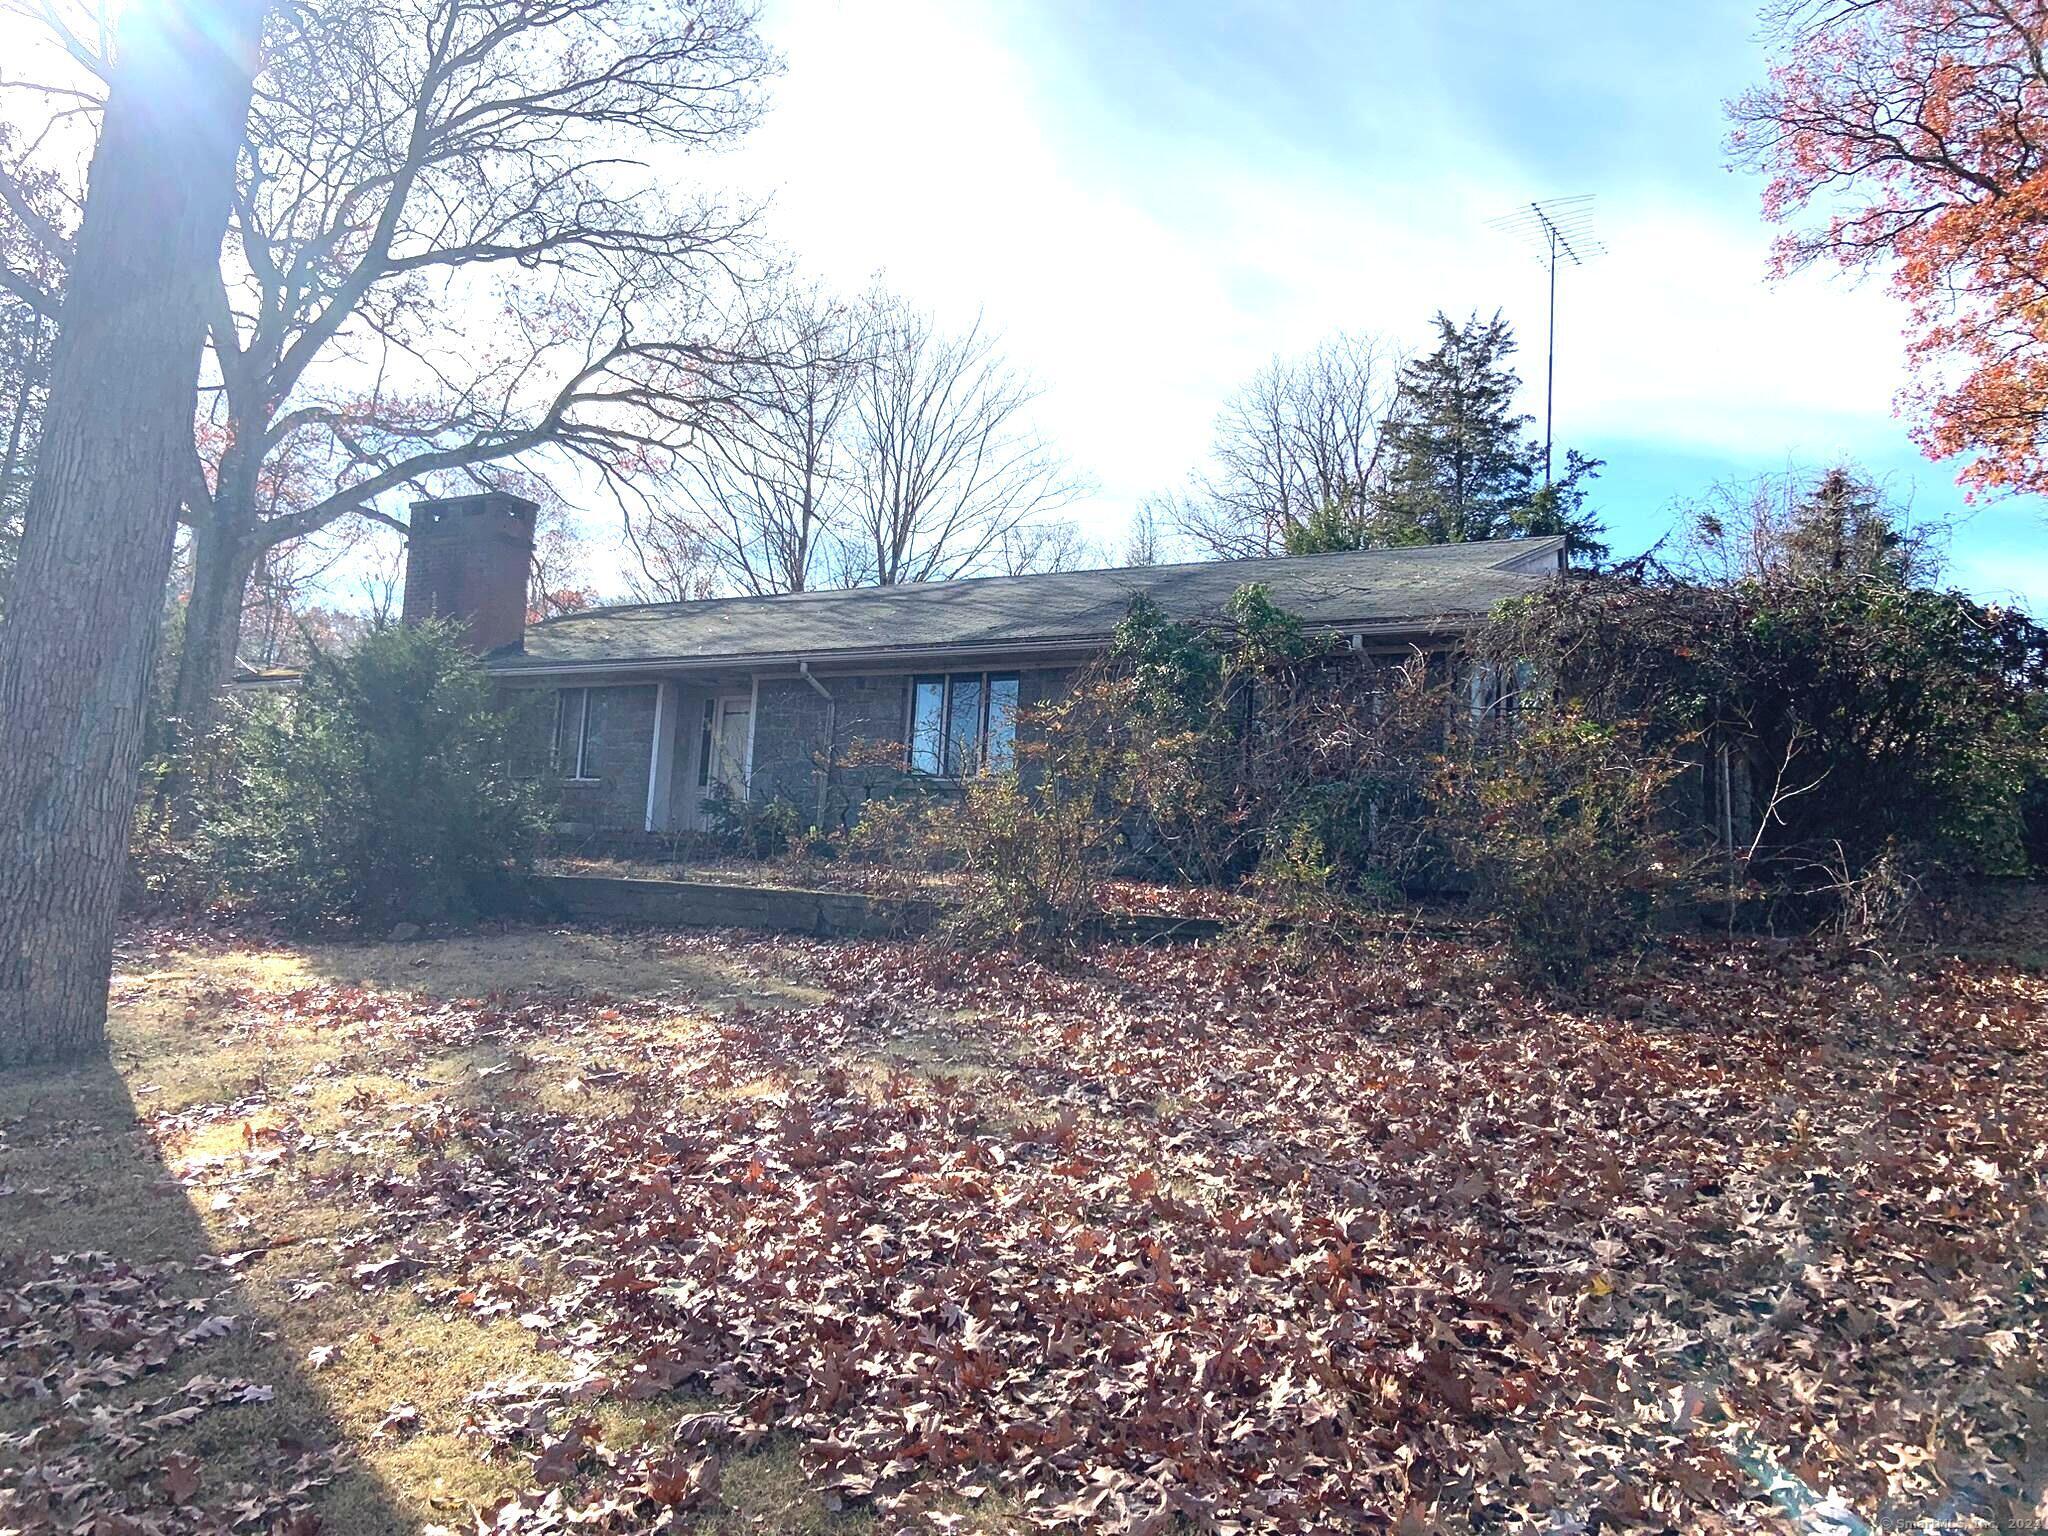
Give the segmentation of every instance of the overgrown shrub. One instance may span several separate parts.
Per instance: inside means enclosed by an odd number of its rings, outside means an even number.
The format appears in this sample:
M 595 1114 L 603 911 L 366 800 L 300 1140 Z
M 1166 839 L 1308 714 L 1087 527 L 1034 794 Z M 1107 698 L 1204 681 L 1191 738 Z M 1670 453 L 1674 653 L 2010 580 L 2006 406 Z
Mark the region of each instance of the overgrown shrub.
M 942 803 L 928 795 L 870 797 L 860 805 L 858 817 L 842 843 L 842 856 L 856 863 L 914 872 L 930 872 L 958 864 L 957 851 L 947 849 L 934 834 L 932 822 Z
M 1468 735 L 1438 759 L 1432 820 L 1458 867 L 1471 877 L 1475 905 L 1505 922 L 1511 952 L 1527 975 L 1547 983 L 1576 986 L 1596 962 L 1643 949 L 1660 926 L 1676 914 L 1692 888 L 1693 859 L 1671 826 L 1666 789 L 1683 767 L 1674 757 L 1645 745 L 1638 725 L 1598 722 L 1572 710 L 1524 715 L 1511 730 L 1486 739 Z
M 702 800 L 702 807 L 709 820 L 712 836 L 726 851 L 753 859 L 764 860 L 783 858 L 797 848 L 810 830 L 801 810 L 788 798 L 780 796 L 762 805 L 734 798 L 722 787 Z
M 1723 817 L 1716 779 L 1723 751 L 1730 766 L 1729 853 L 1741 874 L 1815 920 L 1839 921 L 1840 897 L 1881 861 L 1897 862 L 1910 849 L 1927 865 L 1974 873 L 2019 872 L 2028 862 L 2026 796 L 2048 764 L 2042 700 L 2048 684 L 2048 635 L 2022 612 L 1983 605 L 1961 593 L 1898 585 L 1877 575 L 1842 574 L 1708 586 L 1650 567 L 1629 574 L 1570 582 L 1508 606 L 1476 644 L 1482 659 L 1529 664 L 1544 695 L 1593 719 L 1637 719 L 1649 750 L 1694 755 L 1695 814 L 1704 824 Z M 1812 872 L 1822 865 L 1838 867 L 1840 879 L 1816 882 Z
M 1015 772 L 983 773 L 968 780 L 958 802 L 929 811 L 924 824 L 927 849 L 954 857 L 966 875 L 965 897 L 955 925 L 968 935 L 1040 947 L 1075 935 L 1095 910 L 1094 892 L 1113 833 L 1086 797 L 1058 792 L 1026 793 Z
M 1287 830 L 1284 837 L 1274 827 L 1252 882 L 1258 893 L 1285 912 L 1298 912 L 1312 909 L 1329 901 L 1340 871 L 1329 853 L 1324 840 L 1311 821 L 1303 819 Z
M 1123 835 L 1126 860 L 1139 869 L 1204 884 L 1234 886 L 1252 877 L 1303 827 L 1321 841 L 1340 889 L 1383 887 L 1411 872 L 1421 765 L 1442 734 L 1444 683 L 1419 657 L 1381 658 L 1337 647 L 1273 604 L 1264 588 L 1251 584 L 1232 596 L 1228 640 L 1168 619 L 1141 599 L 1119 628 L 1105 658 L 1061 702 L 1035 716 L 1051 777 L 1090 789 L 1099 810 Z
M 142 765 L 137 803 L 130 827 L 129 857 L 122 902 L 125 910 L 144 913 L 197 912 L 219 895 L 219 879 L 197 827 L 196 808 L 217 802 L 230 784 L 251 708 L 274 708 L 274 700 L 225 699 L 204 737 L 180 743 L 174 752 L 153 752 Z M 190 797 L 189 805 L 179 806 L 173 794 L 180 789 Z M 152 737 L 161 740 L 160 724 L 152 720 Z
M 1846 851 L 1838 848 L 1812 864 L 1809 893 L 1824 897 L 1829 919 L 1827 925 L 1837 940 L 1850 945 L 1867 944 L 1895 936 L 1912 917 L 1931 873 L 1928 860 L 1918 849 L 1889 842 L 1874 855 L 1852 865 Z
M 2048 762 L 2032 775 L 2020 798 L 2020 819 L 2022 847 L 2029 871 L 2039 876 L 2048 876 Z
M 222 798 L 203 809 L 198 845 L 206 864 L 231 893 L 296 927 L 343 923 L 375 932 L 401 922 L 464 920 L 502 909 L 513 899 L 513 877 L 530 864 L 544 821 L 539 785 L 514 770 L 537 736 L 523 710 L 498 704 L 489 675 L 450 625 L 425 625 L 374 632 L 347 658 L 315 656 L 297 693 L 262 700 L 247 713 Z

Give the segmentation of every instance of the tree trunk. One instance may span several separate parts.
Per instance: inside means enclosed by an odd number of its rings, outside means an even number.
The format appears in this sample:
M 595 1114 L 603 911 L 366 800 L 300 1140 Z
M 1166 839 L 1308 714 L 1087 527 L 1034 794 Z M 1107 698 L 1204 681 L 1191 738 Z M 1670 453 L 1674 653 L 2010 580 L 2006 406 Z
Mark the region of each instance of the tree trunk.
M 184 616 L 173 684 L 160 740 L 151 747 L 168 755 L 169 770 L 160 783 L 152 815 L 168 813 L 177 838 L 190 837 L 198 821 L 201 792 L 212 784 L 215 768 L 209 738 L 218 715 L 220 700 L 233 673 L 238 652 L 248 584 L 257 558 L 253 539 L 240 536 L 250 521 L 232 515 L 231 488 L 224 474 L 211 511 L 194 525 L 191 553 L 192 588 Z
M 0 959 L 0 1066 L 103 1055 L 112 934 L 137 783 L 146 697 L 185 464 L 189 462 L 206 299 L 217 265 L 265 9 L 263 0 L 157 0 L 125 10 L 52 368 L 42 437 L 14 590 L 0 647 Z
M 176 679 L 170 701 L 172 721 L 167 741 L 175 748 L 200 746 L 216 719 L 220 695 L 234 673 L 248 584 L 257 556 L 252 540 L 243 536 L 245 521 L 232 515 L 224 486 L 213 513 L 195 527 L 191 549 L 192 592 L 185 612 Z M 182 809 L 186 802 L 185 766 L 180 764 L 174 796 Z

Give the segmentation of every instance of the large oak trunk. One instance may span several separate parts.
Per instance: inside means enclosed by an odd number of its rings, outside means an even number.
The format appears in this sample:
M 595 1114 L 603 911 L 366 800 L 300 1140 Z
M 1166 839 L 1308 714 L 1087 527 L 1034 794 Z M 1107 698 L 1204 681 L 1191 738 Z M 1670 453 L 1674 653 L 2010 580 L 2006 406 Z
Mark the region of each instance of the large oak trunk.
M 144 706 L 184 469 L 189 464 L 205 297 L 216 267 L 264 12 L 263 0 L 155 0 L 127 8 L 71 272 L 19 563 L 0 647 L 0 1002 L 0 1066 L 84 1057 L 102 1052 L 112 937 L 142 746 Z

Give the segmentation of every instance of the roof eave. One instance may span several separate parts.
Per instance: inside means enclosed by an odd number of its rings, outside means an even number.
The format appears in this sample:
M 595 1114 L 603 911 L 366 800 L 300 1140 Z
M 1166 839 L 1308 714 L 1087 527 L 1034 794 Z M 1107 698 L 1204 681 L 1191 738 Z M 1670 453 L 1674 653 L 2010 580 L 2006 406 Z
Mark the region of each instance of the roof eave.
M 543 678 L 585 674 L 761 672 L 796 669 L 801 662 L 838 671 L 884 668 L 912 668 L 917 664 L 1007 657 L 1044 663 L 1093 656 L 1110 643 L 1113 634 L 1105 633 L 1031 641 L 1000 641 L 777 652 L 542 661 L 518 653 L 488 660 L 489 670 L 504 678 Z M 1381 619 L 1315 621 L 1304 626 L 1310 632 L 1385 638 L 1434 638 L 1462 632 L 1485 622 L 1487 613 L 1469 612 Z

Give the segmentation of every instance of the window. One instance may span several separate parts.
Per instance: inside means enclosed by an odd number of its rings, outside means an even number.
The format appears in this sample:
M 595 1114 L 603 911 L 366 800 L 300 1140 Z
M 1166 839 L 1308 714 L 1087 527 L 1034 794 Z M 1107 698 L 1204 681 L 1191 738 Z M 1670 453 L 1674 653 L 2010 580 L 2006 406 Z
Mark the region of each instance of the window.
M 949 690 L 945 747 L 945 770 L 948 776 L 963 777 L 977 773 L 981 767 L 980 754 L 983 720 L 984 690 L 982 677 L 978 674 L 956 675 L 949 680 Z
M 936 776 L 963 777 L 982 771 L 1006 771 L 1014 766 L 1019 680 L 1016 674 L 964 673 L 916 677 L 911 690 L 908 761 L 911 770 Z
M 913 685 L 909 739 L 909 765 L 913 771 L 936 775 L 943 772 L 942 726 L 947 679 L 943 677 L 918 677 Z
M 707 699 L 704 703 L 698 759 L 697 784 L 699 788 L 709 788 L 714 748 L 714 732 L 717 708 L 717 699 Z
M 984 739 L 985 766 L 992 772 L 1007 772 L 1015 767 L 1016 714 L 1019 697 L 1019 679 L 1014 675 L 992 675 L 988 678 L 987 720 Z
M 589 688 L 559 689 L 552 750 L 556 770 L 564 779 L 587 779 L 589 735 L 590 692 Z
M 1512 722 L 1517 714 L 1522 696 L 1531 690 L 1534 680 L 1533 669 L 1525 662 L 1519 661 L 1509 665 L 1484 662 L 1473 665 L 1467 679 L 1468 704 L 1471 720 L 1479 726 L 1490 722 Z

